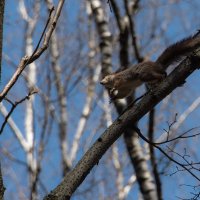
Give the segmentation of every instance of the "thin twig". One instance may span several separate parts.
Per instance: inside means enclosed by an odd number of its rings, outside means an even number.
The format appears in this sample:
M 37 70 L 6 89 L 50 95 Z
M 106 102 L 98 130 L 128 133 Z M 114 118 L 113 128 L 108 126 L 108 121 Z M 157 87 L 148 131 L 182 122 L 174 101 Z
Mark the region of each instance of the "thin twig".
M 31 63 L 31 60 L 37 51 L 39 47 L 43 37 L 44 37 L 44 35 L 49 24 L 51 17 L 52 14 L 54 10 L 54 7 L 52 7 L 49 12 L 49 16 L 45 26 L 39 40 L 37 45 L 35 49 L 30 57 L 25 64 L 26 65 L 32 63 L 33 61 Z
M 150 141 L 143 135 L 138 127 L 134 127 L 135 130 L 142 139 L 149 144 L 153 145 L 155 148 L 156 148 L 162 153 L 170 160 L 175 163 L 179 166 L 186 170 L 189 173 L 199 181 L 200 181 L 200 178 L 198 177 L 183 164 L 177 161 L 171 157 L 160 147 L 156 145 Z
M 5 126 L 6 125 L 9 118 L 17 106 L 23 102 L 23 101 L 31 99 L 30 98 L 30 96 L 38 92 L 36 91 L 38 90 L 34 90 L 33 88 L 33 90 L 29 92 L 29 94 L 20 100 L 15 102 L 16 103 L 14 103 L 7 99 L 7 101 L 9 101 L 12 105 L 12 106 L 7 116 L 6 116 L 4 121 L 2 125 L 0 130 L 0 134 L 2 134 L 3 131 Z

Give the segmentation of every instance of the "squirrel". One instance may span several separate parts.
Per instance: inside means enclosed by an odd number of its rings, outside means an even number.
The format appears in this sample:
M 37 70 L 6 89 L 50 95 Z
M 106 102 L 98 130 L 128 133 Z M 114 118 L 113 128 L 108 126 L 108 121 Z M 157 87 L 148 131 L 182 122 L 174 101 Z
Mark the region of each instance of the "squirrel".
M 144 61 L 138 64 L 132 66 L 124 70 L 106 76 L 102 79 L 100 83 L 108 89 L 110 93 L 111 100 L 114 100 L 124 98 L 130 96 L 133 91 L 139 86 L 145 82 L 149 88 L 151 88 L 162 81 L 167 75 L 166 70 L 169 65 L 176 61 L 180 61 L 183 56 L 188 56 L 191 52 L 200 47 L 200 30 L 194 35 L 181 40 L 176 43 L 171 45 L 163 51 L 163 53 L 159 56 L 155 62 L 151 61 Z

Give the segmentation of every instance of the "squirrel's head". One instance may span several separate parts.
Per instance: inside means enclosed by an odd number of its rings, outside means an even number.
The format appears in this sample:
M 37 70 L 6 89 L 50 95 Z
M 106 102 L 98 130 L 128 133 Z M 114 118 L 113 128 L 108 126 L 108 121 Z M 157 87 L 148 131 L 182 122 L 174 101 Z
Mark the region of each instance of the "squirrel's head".
M 100 82 L 101 84 L 108 88 L 112 88 L 114 83 L 114 75 L 108 75 L 104 77 Z

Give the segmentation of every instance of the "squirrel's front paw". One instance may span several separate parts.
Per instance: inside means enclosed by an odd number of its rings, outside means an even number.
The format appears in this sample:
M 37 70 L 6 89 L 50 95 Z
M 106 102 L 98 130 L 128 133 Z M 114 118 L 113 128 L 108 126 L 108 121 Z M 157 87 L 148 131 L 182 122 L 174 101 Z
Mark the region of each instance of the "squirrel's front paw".
M 116 100 L 118 92 L 119 91 L 114 88 L 113 88 L 109 91 L 110 95 L 110 103 L 112 103 L 112 101 Z
M 110 90 L 110 96 L 112 97 L 116 97 L 119 91 L 117 89 L 113 88 Z

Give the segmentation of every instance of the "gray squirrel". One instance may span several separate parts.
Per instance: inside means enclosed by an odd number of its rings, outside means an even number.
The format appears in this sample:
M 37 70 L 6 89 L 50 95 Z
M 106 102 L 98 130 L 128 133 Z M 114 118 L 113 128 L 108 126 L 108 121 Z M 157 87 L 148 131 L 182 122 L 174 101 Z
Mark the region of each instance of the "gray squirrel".
M 195 35 L 191 36 L 179 41 L 176 43 L 171 45 L 163 51 L 163 53 L 159 56 L 155 62 L 151 61 L 144 61 L 138 64 L 132 66 L 124 70 L 106 76 L 102 79 L 100 83 L 106 87 L 110 91 L 110 96 L 112 100 L 124 98 L 128 96 L 139 86 L 143 83 L 146 83 L 149 88 L 161 82 L 166 76 L 166 70 L 169 65 L 176 61 L 179 61 L 183 56 L 187 56 L 200 46 L 200 29 Z

